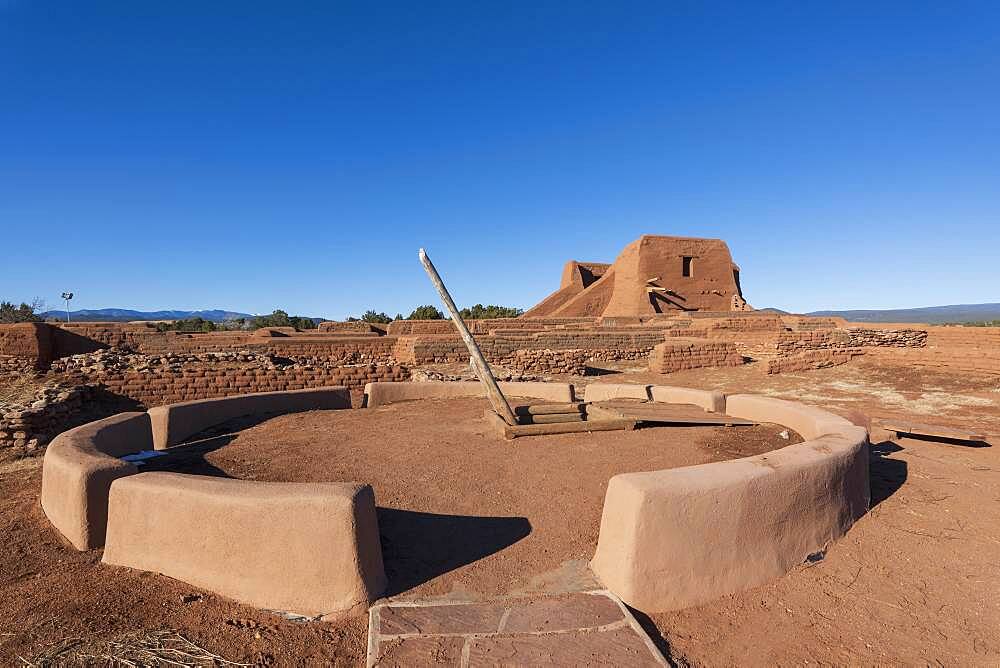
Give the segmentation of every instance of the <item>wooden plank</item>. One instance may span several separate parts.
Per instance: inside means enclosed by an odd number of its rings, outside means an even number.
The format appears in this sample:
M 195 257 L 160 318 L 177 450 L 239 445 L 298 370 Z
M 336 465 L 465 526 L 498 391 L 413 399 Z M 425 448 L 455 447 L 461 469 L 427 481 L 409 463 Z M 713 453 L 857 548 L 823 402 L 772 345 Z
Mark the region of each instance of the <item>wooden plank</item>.
M 883 421 L 879 425 L 886 430 L 895 432 L 899 435 L 908 434 L 937 438 L 976 442 L 985 442 L 987 437 L 984 433 L 971 431 L 938 425 L 933 425 L 903 421 Z
M 582 402 L 574 402 L 572 403 L 538 404 L 517 406 L 513 408 L 517 416 L 528 415 L 563 414 L 574 413 L 583 413 L 586 405 Z
M 698 406 L 686 404 L 639 403 L 618 401 L 616 400 L 588 406 L 588 413 L 593 413 L 595 409 L 617 417 L 631 419 L 642 422 L 665 424 L 745 426 L 757 424 L 756 422 L 719 413 L 708 412 Z
M 488 364 L 482 354 L 480 349 L 465 324 L 451 296 L 436 269 L 422 247 L 417 254 L 425 270 L 439 294 L 469 352 L 473 368 L 486 390 L 487 396 L 498 415 L 506 422 L 512 425 L 517 423 L 517 419 L 497 383 Z
M 528 424 L 549 424 L 575 422 L 585 421 L 586 417 L 583 413 L 575 412 L 573 413 L 530 415 L 519 416 L 519 424 L 523 425 Z
M 493 410 L 486 410 L 485 416 L 490 425 L 496 430 L 498 434 L 509 440 L 521 437 L 570 433 L 585 433 L 601 431 L 632 431 L 635 426 L 635 421 L 621 418 L 608 420 L 590 420 L 568 423 L 521 425 L 512 426 L 506 424 Z

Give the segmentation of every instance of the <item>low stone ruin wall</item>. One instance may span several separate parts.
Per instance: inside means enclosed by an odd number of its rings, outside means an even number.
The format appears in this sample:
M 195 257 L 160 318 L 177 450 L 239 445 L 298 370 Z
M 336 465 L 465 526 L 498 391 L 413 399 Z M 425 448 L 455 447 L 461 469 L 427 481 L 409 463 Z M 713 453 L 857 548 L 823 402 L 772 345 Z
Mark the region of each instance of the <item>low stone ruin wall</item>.
M 788 354 L 807 350 L 811 350 L 850 347 L 851 338 L 848 332 L 841 330 L 821 330 L 819 331 L 807 331 L 785 332 L 778 335 L 776 349 L 781 353 Z
M 642 359 L 651 352 L 655 345 L 665 340 L 664 331 L 657 330 L 619 331 L 604 332 L 594 331 L 549 330 L 542 332 L 526 332 L 522 335 L 511 334 L 502 336 L 476 335 L 476 340 L 486 358 L 492 363 L 506 365 L 511 357 L 521 352 L 545 350 L 554 351 L 587 351 L 587 359 L 610 360 Z M 418 365 L 422 364 L 460 362 L 468 361 L 469 355 L 464 343 L 458 335 L 428 335 L 424 336 L 407 336 L 396 338 L 392 351 L 392 358 L 402 364 Z M 546 357 L 528 355 L 522 358 L 526 360 Z
M 387 333 L 388 325 L 377 323 L 372 323 L 361 321 L 351 321 L 343 322 L 327 321 L 319 324 L 317 328 L 319 332 L 326 334 L 372 334 L 383 335 Z
M 541 350 L 519 350 L 506 357 L 502 363 L 505 367 L 523 372 L 533 372 L 545 374 L 559 374 L 584 375 L 587 369 L 587 363 L 590 351 L 576 350 L 555 350 L 543 349 Z
M 39 371 L 37 358 L 0 355 L 0 374 L 30 374 Z
M 64 386 L 59 384 L 40 388 L 32 399 L 24 403 L 0 405 L 0 461 L 33 453 L 45 445 L 57 434 L 73 426 L 83 423 L 94 417 L 86 417 L 96 412 L 85 408 L 93 409 L 97 393 L 95 388 L 84 386 Z
M 847 330 L 850 336 L 850 347 L 893 347 L 919 348 L 927 346 L 928 332 L 924 329 L 879 329 L 851 328 Z
M 607 349 L 600 350 L 586 349 L 553 350 L 549 349 L 522 349 L 501 358 L 489 360 L 503 367 L 524 373 L 585 375 L 588 369 L 596 363 L 613 361 L 646 360 L 651 352 L 647 350 L 629 350 Z
M 772 374 L 801 371 L 832 367 L 847 363 L 856 357 L 865 354 L 861 348 L 831 348 L 825 349 L 807 350 L 777 357 L 766 361 L 766 374 Z
M 846 329 L 792 331 L 779 333 L 775 347 L 780 355 L 766 361 L 766 374 L 772 374 L 826 368 L 846 363 L 857 357 L 865 354 L 867 348 L 922 348 L 926 346 L 927 330 L 906 328 L 892 329 L 882 329 L 853 327 Z
M 147 408 L 167 403 L 230 396 L 236 394 L 293 390 L 341 385 L 359 392 L 369 382 L 406 380 L 409 376 L 409 368 L 393 363 L 367 363 L 344 365 L 337 362 L 301 363 L 245 351 L 236 352 L 154 356 L 110 350 L 54 361 L 52 370 L 76 384 L 94 385 L 109 393 L 130 399 Z
M 651 372 L 664 374 L 687 369 L 706 367 L 729 367 L 742 365 L 744 361 L 734 343 L 725 341 L 714 341 L 675 338 L 656 346 L 649 358 L 649 368 Z
M 779 352 L 786 353 L 806 350 L 841 348 L 886 347 L 903 347 L 918 348 L 926 346 L 928 334 L 926 330 L 914 329 L 880 329 L 851 328 L 845 329 L 783 332 L 778 335 L 776 347 Z

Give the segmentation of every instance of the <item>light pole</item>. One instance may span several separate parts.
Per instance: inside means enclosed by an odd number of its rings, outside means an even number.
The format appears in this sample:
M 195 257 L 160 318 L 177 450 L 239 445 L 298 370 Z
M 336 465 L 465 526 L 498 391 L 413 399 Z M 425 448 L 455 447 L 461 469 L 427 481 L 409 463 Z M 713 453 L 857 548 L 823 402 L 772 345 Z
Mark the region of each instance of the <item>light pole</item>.
M 66 304 L 66 317 L 67 323 L 70 322 L 70 313 L 69 302 L 74 296 L 72 292 L 65 292 L 60 296 L 65 300 Z

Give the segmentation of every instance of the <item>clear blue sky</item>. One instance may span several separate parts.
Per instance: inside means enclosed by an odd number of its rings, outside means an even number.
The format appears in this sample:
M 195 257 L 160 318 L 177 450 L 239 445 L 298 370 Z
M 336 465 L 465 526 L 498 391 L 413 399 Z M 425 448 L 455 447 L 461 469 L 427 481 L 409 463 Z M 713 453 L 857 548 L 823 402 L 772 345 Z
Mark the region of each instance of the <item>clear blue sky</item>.
M 901 307 L 1000 300 L 1000 2 L 512 2 L 103 2 L 0 0 L 0 298 L 25 300 L 38 296 L 57 307 L 62 290 L 76 291 L 75 308 L 223 308 L 260 313 L 281 307 L 298 314 L 339 318 L 372 307 L 392 313 L 437 300 L 417 261 L 416 249 L 425 245 L 461 304 L 484 302 L 528 307 L 556 288 L 565 260 L 612 261 L 622 246 L 644 233 L 722 237 L 733 250 L 750 303 L 794 310 Z

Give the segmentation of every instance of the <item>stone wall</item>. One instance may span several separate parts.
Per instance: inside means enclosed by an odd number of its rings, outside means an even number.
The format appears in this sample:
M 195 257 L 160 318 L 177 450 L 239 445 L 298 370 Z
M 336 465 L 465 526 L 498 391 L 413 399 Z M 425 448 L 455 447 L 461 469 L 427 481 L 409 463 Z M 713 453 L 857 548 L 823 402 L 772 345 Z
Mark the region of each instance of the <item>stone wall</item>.
M 664 341 L 664 332 L 659 330 L 600 331 L 590 330 L 550 330 L 542 332 L 526 332 L 522 334 L 506 334 L 502 336 L 476 335 L 476 340 L 487 360 L 502 364 L 516 351 L 537 350 L 588 350 L 588 359 L 641 359 L 650 353 L 655 345 Z M 456 335 L 428 335 L 424 336 L 404 336 L 394 340 L 391 357 L 399 363 L 416 365 L 420 364 L 468 361 L 469 355 L 463 341 Z
M 313 364 L 292 362 L 249 352 L 205 353 L 198 355 L 177 355 L 153 356 L 107 350 L 54 362 L 53 371 L 76 383 L 96 386 L 113 395 L 130 399 L 147 408 L 168 403 L 229 396 L 238 394 L 336 386 L 359 390 L 368 382 L 406 380 L 409 376 L 408 368 L 397 364 L 381 363 L 342 364 L 331 362 Z
M 38 372 L 40 364 L 37 358 L 10 356 L 0 355 L 0 375 L 17 374 L 30 374 Z
M 664 374 L 687 369 L 706 367 L 724 367 L 739 366 L 745 363 L 734 343 L 722 341 L 708 341 L 697 339 L 671 339 L 655 347 L 649 358 L 649 368 L 651 372 Z
M 845 330 L 820 330 L 818 331 L 796 331 L 779 333 L 776 344 L 776 349 L 781 353 L 788 354 L 806 350 L 810 350 L 851 347 L 851 335 Z
M 920 348 L 927 345 L 928 333 L 926 329 L 883 329 L 849 328 L 850 342 L 851 347 L 899 347 Z
M 73 385 L 53 380 L 38 389 L 34 396 L 26 401 L 0 405 L 0 461 L 30 455 L 40 450 L 53 438 L 63 431 L 101 417 L 132 408 L 130 403 L 108 395 L 98 388 L 84 385 Z
M 879 329 L 851 328 L 845 329 L 783 332 L 778 334 L 776 348 L 780 353 L 788 353 L 806 350 L 873 347 L 907 347 L 914 348 L 925 347 L 927 340 L 927 331 L 916 329 Z
M 372 334 L 383 335 L 387 333 L 388 325 L 379 323 L 370 323 L 362 321 L 348 321 L 344 322 L 332 321 L 319 323 L 317 330 L 325 334 Z
M 503 366 L 523 372 L 533 372 L 545 374 L 558 374 L 585 375 L 591 351 L 579 350 L 557 350 L 541 349 L 539 350 L 520 350 L 516 351 L 503 360 Z
M 585 375 L 590 367 L 595 363 L 611 361 L 646 360 L 650 351 L 642 350 L 597 349 L 567 349 L 563 350 L 541 349 L 520 349 L 500 358 L 488 360 L 493 364 L 522 372 L 530 372 L 542 374 L 562 374 Z
M 826 368 L 843 364 L 849 362 L 855 357 L 863 355 L 864 351 L 858 348 L 841 347 L 824 349 L 807 350 L 767 360 L 766 373 L 771 374 Z

